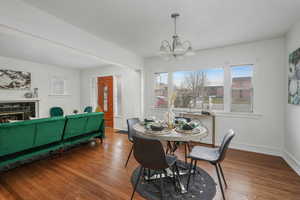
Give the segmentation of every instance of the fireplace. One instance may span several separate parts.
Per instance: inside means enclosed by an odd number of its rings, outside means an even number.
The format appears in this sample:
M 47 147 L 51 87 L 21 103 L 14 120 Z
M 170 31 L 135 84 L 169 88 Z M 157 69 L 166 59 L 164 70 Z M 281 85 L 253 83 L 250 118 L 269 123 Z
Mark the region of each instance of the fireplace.
M 38 107 L 37 105 L 38 101 L 20 101 L 16 102 L 10 101 L 8 102 L 0 102 L 0 123 L 7 122 L 11 120 L 27 120 L 31 118 L 29 117 L 37 117 L 37 111 Z

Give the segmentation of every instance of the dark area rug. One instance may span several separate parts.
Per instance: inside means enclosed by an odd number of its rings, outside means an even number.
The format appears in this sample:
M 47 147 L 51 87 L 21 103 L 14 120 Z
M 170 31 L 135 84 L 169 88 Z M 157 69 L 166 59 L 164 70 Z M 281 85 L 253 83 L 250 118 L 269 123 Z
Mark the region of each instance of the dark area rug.
M 196 199 L 207 200 L 212 200 L 216 193 L 216 184 L 213 178 L 206 172 L 202 168 L 197 167 L 197 171 L 196 175 L 192 175 L 190 182 L 189 190 L 186 194 L 181 194 L 175 190 L 173 182 L 171 178 L 164 178 L 163 182 L 164 188 L 164 200 L 192 200 Z M 160 181 L 158 180 L 150 181 L 146 181 L 142 178 L 141 178 L 138 186 L 136 192 L 148 200 L 161 200 L 160 185 Z M 140 167 L 137 167 L 134 171 L 131 178 L 131 182 L 134 187 L 135 182 L 136 183 Z M 189 169 L 189 164 L 186 165 L 183 161 L 178 161 L 179 168 L 184 169 Z M 188 175 L 184 175 L 179 178 L 186 188 L 187 181 Z

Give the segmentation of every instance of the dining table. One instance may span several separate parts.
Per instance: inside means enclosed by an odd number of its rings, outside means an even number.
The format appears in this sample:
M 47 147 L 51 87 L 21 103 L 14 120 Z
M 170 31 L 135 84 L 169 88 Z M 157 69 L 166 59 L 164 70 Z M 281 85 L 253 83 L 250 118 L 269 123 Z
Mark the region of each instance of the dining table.
M 133 126 L 134 131 L 135 129 L 135 134 L 136 134 L 145 138 L 154 139 L 160 140 L 162 142 L 166 142 L 167 144 L 167 148 L 171 154 L 174 154 L 181 142 L 199 142 L 204 138 L 208 136 L 208 129 L 204 126 L 200 126 L 192 130 L 188 131 L 184 131 L 178 128 L 164 128 L 163 130 L 159 131 L 154 131 L 150 129 L 148 129 L 145 125 L 141 123 L 138 123 Z M 155 174 L 150 175 L 152 176 L 148 176 L 147 174 L 144 176 L 145 180 L 154 180 L 158 179 L 161 175 Z M 185 186 L 179 179 L 178 183 L 179 181 L 178 189 L 179 189 L 181 193 L 186 193 L 187 191 Z M 179 175 L 182 176 L 187 174 L 188 173 L 188 169 L 184 167 L 179 170 Z M 167 169 L 166 177 L 173 177 L 173 172 L 169 169 Z M 164 173 L 163 176 L 165 176 Z

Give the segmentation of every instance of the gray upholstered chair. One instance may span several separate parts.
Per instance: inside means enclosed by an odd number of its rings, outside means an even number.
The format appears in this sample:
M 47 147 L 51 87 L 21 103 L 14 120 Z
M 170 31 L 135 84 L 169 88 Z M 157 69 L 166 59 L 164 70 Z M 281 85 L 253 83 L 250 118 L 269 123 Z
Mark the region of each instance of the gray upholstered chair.
M 224 159 L 230 143 L 233 138 L 235 134 L 233 130 L 229 130 L 228 132 L 223 139 L 221 146 L 218 148 L 211 148 L 199 146 L 194 147 L 190 153 L 188 158 L 191 158 L 191 162 L 190 166 L 188 179 L 187 184 L 187 189 L 189 188 L 189 184 L 192 170 L 194 167 L 194 174 L 195 174 L 197 162 L 199 160 L 206 161 L 214 165 L 217 173 L 218 179 L 222 194 L 223 199 L 225 200 L 224 190 L 222 184 L 220 174 L 221 174 L 223 180 L 226 188 L 227 188 L 227 184 L 224 175 L 221 165 L 221 163 Z
M 129 118 L 131 119 L 127 119 L 128 135 L 128 139 L 132 144 L 133 142 L 133 140 L 132 136 L 134 135 L 135 130 L 133 128 L 134 125 L 140 122 L 141 121 L 137 118 Z M 131 149 L 125 164 L 125 168 L 126 168 L 129 160 L 131 156 L 133 149 L 133 144 L 131 148 Z

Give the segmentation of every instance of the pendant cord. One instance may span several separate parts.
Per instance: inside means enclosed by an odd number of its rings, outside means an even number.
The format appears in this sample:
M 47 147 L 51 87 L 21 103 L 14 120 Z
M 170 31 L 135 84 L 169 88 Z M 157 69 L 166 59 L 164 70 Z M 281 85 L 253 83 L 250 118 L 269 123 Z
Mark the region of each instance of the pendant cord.
M 174 29 L 175 37 L 177 35 L 177 31 L 176 22 L 177 17 L 174 17 Z

